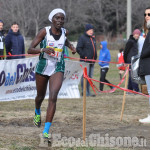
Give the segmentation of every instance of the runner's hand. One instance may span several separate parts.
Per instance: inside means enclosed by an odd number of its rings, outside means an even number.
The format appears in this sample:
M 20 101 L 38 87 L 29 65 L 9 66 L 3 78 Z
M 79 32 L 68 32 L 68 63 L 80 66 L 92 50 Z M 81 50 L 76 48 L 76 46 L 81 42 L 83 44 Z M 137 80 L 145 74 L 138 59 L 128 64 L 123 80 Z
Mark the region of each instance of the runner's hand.
M 76 53 L 76 48 L 72 47 L 71 50 L 73 55 L 74 54 Z
M 55 54 L 54 48 L 50 48 L 52 47 L 48 48 L 44 48 L 43 51 L 44 52 L 48 54 L 52 54 L 51 53 Z

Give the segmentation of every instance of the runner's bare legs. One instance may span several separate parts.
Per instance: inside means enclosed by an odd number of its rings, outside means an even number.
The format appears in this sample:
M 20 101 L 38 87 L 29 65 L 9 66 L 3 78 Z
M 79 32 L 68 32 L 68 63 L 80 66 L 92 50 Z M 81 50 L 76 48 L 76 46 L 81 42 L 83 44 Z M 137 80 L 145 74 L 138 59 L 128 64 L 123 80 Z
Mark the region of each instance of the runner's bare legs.
M 62 85 L 63 79 L 64 74 L 62 72 L 58 72 L 56 73 L 50 77 L 49 82 L 49 101 L 47 109 L 46 122 L 52 122 L 54 114 L 55 114 L 56 107 L 57 97 L 59 91 Z
M 35 108 L 40 109 L 42 103 L 44 99 L 46 93 L 47 85 L 49 78 L 48 76 L 44 76 L 42 75 L 36 74 L 36 81 L 37 95 L 35 99 Z
M 38 112 L 39 117 L 41 117 L 40 114 L 40 108 L 43 101 L 46 93 L 47 86 L 48 80 L 49 82 L 49 100 L 47 109 L 46 120 L 44 129 L 43 134 L 48 134 L 56 109 L 57 96 L 60 89 L 62 85 L 64 73 L 60 72 L 57 72 L 50 77 L 37 74 L 36 75 L 36 83 L 37 91 L 37 95 L 35 99 L 35 108 L 36 115 Z M 41 123 L 41 119 L 39 118 L 39 122 L 36 126 L 40 127 Z

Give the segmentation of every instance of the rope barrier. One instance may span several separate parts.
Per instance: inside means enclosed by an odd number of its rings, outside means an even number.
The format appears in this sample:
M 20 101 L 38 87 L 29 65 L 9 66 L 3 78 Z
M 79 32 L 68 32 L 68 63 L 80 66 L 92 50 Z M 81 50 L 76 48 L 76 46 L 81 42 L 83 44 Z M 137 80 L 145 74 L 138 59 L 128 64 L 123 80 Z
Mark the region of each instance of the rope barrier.
M 0 59 L 2 56 L 2 58 L 11 57 L 24 56 L 38 56 L 40 54 L 21 54 L 19 55 L 0 55 Z
M 118 85 L 115 85 L 103 82 L 90 78 L 86 75 L 84 74 L 84 77 L 87 79 L 91 86 L 95 94 L 97 94 L 96 91 L 97 90 L 98 92 L 105 93 L 110 93 L 114 92 L 117 88 L 121 90 L 136 94 L 142 95 L 148 97 L 150 97 L 149 95 L 145 95 L 145 94 L 130 90 L 120 87 L 120 85 L 124 82 L 126 74 L 127 74 L 129 70 L 126 70 L 126 71 L 122 79 Z M 96 82 L 102 83 L 106 85 L 116 87 L 113 89 L 105 91 L 101 91 L 93 84 L 92 80 Z M 64 56 L 64 58 L 67 58 L 73 60 L 88 62 L 101 62 L 115 64 L 120 64 L 117 62 L 112 62 L 102 61 L 90 59 L 83 59 L 79 58 L 71 57 Z M 40 54 L 22 54 L 18 55 L 10 55 L 12 56 L 8 55 L 0 56 L 1 57 L 9 57 L 24 56 L 37 56 Z M 84 70 L 82 66 L 83 72 L 84 73 Z M 123 64 L 127 65 L 126 63 Z M 129 63 L 128 65 L 130 65 Z
M 108 93 L 108 91 L 101 91 L 93 84 L 92 80 L 96 82 L 102 83 L 106 85 L 115 87 L 117 90 L 117 88 L 124 91 L 136 94 L 142 95 L 149 98 L 150 96 L 148 95 L 146 95 L 142 93 L 134 91 L 121 87 L 120 86 L 123 82 L 125 78 L 125 77 L 129 71 L 129 67 L 127 70 L 126 68 L 126 71 L 121 81 L 118 85 L 114 85 L 109 83 L 103 82 L 90 78 L 88 75 L 84 74 L 84 76 L 88 81 L 92 88 L 95 94 L 97 94 L 95 90 L 95 89 L 99 92 Z M 109 91 L 113 91 L 114 89 L 113 90 L 109 90 Z M 83 72 L 84 70 L 82 66 Z
M 120 64 L 117 62 L 112 62 L 102 61 L 90 59 L 84 59 L 80 58 L 70 57 L 64 56 L 64 58 L 68 58 L 72 60 L 75 60 L 87 62 L 96 62 L 94 63 L 98 62 L 96 63 L 101 62 L 113 64 Z M 4 58 L 11 57 L 15 57 L 19 56 L 17 57 L 22 56 L 37 56 L 40 54 L 20 54 L 18 55 L 2 55 L 4 56 L 1 55 L 0 57 Z M 125 63 L 124 63 L 124 64 L 128 65 Z

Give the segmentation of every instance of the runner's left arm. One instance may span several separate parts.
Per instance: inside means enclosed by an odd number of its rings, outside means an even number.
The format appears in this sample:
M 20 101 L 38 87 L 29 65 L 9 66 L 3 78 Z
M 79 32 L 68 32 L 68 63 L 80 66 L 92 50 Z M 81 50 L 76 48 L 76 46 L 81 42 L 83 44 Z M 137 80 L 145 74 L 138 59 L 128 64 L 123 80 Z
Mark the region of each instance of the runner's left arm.
M 68 39 L 66 39 L 65 43 L 65 47 L 66 45 L 70 50 L 71 48 L 72 54 L 75 54 L 76 53 L 76 49 L 73 45 L 73 43 L 72 45 Z M 68 30 L 66 30 L 66 38 L 68 34 Z

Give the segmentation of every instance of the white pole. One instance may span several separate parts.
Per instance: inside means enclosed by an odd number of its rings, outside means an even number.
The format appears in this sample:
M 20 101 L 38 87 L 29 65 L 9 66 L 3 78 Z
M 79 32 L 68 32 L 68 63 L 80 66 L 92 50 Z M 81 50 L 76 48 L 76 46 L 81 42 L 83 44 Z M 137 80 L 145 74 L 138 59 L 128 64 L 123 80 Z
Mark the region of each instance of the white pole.
M 131 27 L 132 29 L 131 25 L 132 27 L 131 22 L 131 12 L 132 14 L 131 10 L 132 6 L 131 5 L 131 0 L 127 0 L 127 39 L 128 39 L 131 33 Z

